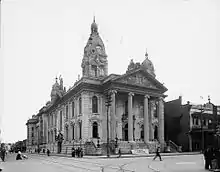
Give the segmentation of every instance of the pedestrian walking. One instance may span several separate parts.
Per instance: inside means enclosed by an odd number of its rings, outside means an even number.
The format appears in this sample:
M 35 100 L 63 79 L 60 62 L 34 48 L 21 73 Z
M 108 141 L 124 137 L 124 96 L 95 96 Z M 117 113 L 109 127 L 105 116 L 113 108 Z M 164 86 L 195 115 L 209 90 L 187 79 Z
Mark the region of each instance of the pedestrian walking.
M 19 150 L 16 156 L 16 160 L 22 160 L 21 152 Z
M 158 146 L 156 150 L 156 153 L 154 158 L 152 159 L 155 160 L 158 156 L 161 162 L 162 160 L 160 153 L 160 147 Z

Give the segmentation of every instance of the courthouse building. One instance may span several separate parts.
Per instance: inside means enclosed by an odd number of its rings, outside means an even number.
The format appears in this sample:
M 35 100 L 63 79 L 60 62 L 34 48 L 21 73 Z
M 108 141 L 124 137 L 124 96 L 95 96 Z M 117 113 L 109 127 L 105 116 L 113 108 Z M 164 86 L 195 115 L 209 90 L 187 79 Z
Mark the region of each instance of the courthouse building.
M 67 92 L 63 85 L 63 78 L 56 79 L 51 92 L 51 99 L 45 106 L 41 108 L 37 114 L 27 121 L 27 149 L 32 150 L 36 148 L 47 148 L 54 152 L 59 152 L 56 137 L 60 132 L 63 136 L 62 147 L 60 151 L 63 152 L 70 150 L 71 147 L 77 145 L 84 145 L 88 142 L 94 143 L 94 147 L 96 147 L 98 139 L 101 146 L 106 144 L 107 140 L 107 117 L 106 94 L 110 92 L 112 101 L 108 111 L 109 119 L 109 138 L 111 142 L 117 139 L 119 146 L 125 147 L 130 144 L 134 146 L 138 144 L 147 146 L 149 148 L 157 142 L 164 146 L 164 100 L 167 88 L 156 79 L 154 67 L 148 56 L 147 51 L 142 63 L 135 63 L 131 60 L 126 72 L 122 75 L 112 74 L 108 75 L 108 60 L 104 45 L 98 31 L 98 27 L 94 20 L 91 26 L 91 33 L 84 49 L 84 54 L 81 65 L 82 69 L 82 76 Z

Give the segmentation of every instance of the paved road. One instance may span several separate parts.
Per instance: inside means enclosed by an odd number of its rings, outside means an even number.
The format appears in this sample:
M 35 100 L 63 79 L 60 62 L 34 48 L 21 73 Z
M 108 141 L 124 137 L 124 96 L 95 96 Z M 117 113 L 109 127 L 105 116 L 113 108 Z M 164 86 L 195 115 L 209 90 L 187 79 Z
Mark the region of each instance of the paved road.
M 113 158 L 109 159 L 91 158 L 90 159 L 86 158 L 78 159 L 80 158 L 74 158 L 58 157 L 52 156 L 48 157 L 43 155 L 29 155 L 28 160 L 24 160 L 18 161 L 15 160 L 15 155 L 10 155 L 6 160 L 6 162 L 0 162 L 0 166 L 3 166 L 4 172 L 37 172 L 41 171 L 50 172 L 70 172 L 68 171 L 77 172 L 101 172 L 101 169 L 104 168 L 104 172 L 120 172 L 120 167 L 124 167 L 122 168 L 126 170 L 123 172 L 129 172 L 133 171 L 138 172 L 153 172 L 156 170 L 163 172 L 205 172 L 204 167 L 204 161 L 202 155 L 188 155 L 163 157 L 163 161 L 156 160 L 152 162 L 152 157 L 146 158 L 147 157 L 133 158 Z

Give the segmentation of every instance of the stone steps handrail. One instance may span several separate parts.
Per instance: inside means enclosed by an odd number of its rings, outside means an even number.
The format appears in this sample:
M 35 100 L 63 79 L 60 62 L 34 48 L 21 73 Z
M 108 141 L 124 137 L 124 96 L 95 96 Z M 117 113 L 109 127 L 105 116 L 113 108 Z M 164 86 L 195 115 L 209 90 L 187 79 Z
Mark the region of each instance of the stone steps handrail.
M 177 150 L 178 150 L 179 146 L 173 142 L 174 141 L 169 140 L 169 145 L 172 146 Z

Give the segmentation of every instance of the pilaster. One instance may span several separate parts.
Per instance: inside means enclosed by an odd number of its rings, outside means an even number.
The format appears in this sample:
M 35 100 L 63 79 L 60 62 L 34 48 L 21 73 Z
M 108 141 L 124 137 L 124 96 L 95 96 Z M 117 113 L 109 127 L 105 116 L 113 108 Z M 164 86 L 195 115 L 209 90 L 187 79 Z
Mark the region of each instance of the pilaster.
M 158 108 L 159 112 L 158 120 L 159 124 L 159 133 L 158 131 L 159 141 L 160 143 L 164 143 L 164 102 L 162 97 L 160 97 L 159 102 L 159 110 Z

